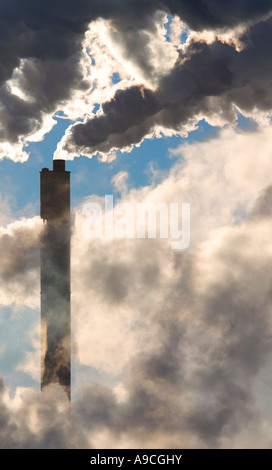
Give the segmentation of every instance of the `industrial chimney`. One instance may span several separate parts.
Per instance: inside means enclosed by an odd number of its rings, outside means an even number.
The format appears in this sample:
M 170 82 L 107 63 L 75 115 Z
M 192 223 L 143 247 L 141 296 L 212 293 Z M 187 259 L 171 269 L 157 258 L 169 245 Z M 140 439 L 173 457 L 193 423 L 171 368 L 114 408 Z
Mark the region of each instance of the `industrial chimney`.
M 69 399 L 71 398 L 71 353 L 70 312 L 70 184 L 70 172 L 65 171 L 65 160 L 53 160 L 53 172 L 44 167 L 40 173 L 40 215 L 44 222 L 43 234 L 41 242 L 41 387 L 42 391 L 49 384 L 58 383 L 64 387 Z

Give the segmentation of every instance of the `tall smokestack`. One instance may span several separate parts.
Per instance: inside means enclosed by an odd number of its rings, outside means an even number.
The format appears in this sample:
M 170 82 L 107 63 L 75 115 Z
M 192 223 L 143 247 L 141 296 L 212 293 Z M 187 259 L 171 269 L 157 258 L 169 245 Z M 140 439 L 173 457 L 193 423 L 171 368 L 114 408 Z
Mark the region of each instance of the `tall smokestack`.
M 70 314 L 70 172 L 65 171 L 65 160 L 53 160 L 53 172 L 44 167 L 40 173 L 40 215 L 44 222 L 44 229 L 41 244 L 41 390 L 51 383 L 59 383 L 65 389 L 69 399 L 71 398 L 71 353 Z

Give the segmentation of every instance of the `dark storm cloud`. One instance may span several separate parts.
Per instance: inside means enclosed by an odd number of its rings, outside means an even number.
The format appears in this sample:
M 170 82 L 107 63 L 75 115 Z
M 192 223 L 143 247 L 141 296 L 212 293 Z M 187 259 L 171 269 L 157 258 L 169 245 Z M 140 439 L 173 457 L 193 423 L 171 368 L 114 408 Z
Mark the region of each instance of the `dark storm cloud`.
M 9 87 L 4 83 L 0 89 L 0 101 L 2 105 L 0 112 L 1 127 L 0 130 L 0 140 L 16 143 L 19 136 L 26 136 L 31 133 L 40 129 L 42 119 L 45 114 L 53 114 L 55 111 L 56 104 L 69 98 L 69 90 L 76 86 L 81 80 L 80 72 L 75 72 L 78 65 L 78 60 L 75 56 L 61 61 L 49 60 L 42 60 L 34 59 L 30 62 L 25 62 L 20 71 L 19 81 L 21 90 L 31 97 L 30 101 L 21 98 L 11 93 Z
M 59 102 L 69 98 L 72 88 L 81 88 L 85 86 L 79 67 L 82 35 L 86 27 L 86 23 L 83 19 L 80 24 L 75 21 L 75 25 L 64 18 L 54 17 L 53 2 L 35 2 L 24 2 L 24 4 L 15 1 L 7 2 L 1 1 L 0 6 L 0 46 L 1 50 L 0 69 L 1 130 L 0 135 L 1 141 L 17 142 L 19 137 L 25 137 L 32 132 L 39 130 L 44 115 L 48 113 L 54 113 Z M 27 100 L 13 94 L 5 82 L 12 77 L 18 80 L 21 89 L 28 96 Z M 20 63 L 22 59 L 26 59 L 24 63 Z M 16 69 L 20 66 L 20 70 Z
M 270 12 L 272 7 L 271 0 L 252 1 L 248 0 L 235 1 L 235 0 L 219 2 L 216 0 L 197 0 L 193 2 L 189 0 L 172 0 L 168 1 L 166 0 L 160 2 L 162 9 L 168 8 L 172 15 L 177 15 L 191 27 L 196 30 L 207 29 L 213 29 L 225 27 L 231 27 L 239 23 L 258 18 Z
M 96 151 L 107 152 L 115 148 L 121 148 L 139 142 L 158 126 L 168 129 L 178 131 L 192 119 L 201 116 L 216 116 L 231 121 L 235 118 L 234 104 L 243 111 L 249 112 L 259 110 L 267 112 L 272 109 L 271 90 L 272 67 L 269 46 L 272 40 L 272 19 L 253 25 L 241 38 L 245 46 L 243 50 L 239 52 L 229 45 L 216 41 L 210 45 L 201 43 L 192 43 L 185 54 L 181 52 L 175 66 L 166 77 L 162 78 L 157 89 L 154 92 L 143 87 L 119 90 L 111 101 L 103 104 L 103 114 L 85 122 L 76 124 L 69 129 L 68 139 L 64 148 L 71 153 L 78 151 L 91 153 Z
M 178 15 L 194 29 L 230 27 L 238 23 L 256 19 L 270 11 L 272 1 L 235 1 L 225 2 L 219 6 L 215 0 L 198 1 L 193 3 L 189 1 L 164 1 L 154 0 L 149 2 L 132 0 L 127 1 L 121 0 L 113 2 L 109 0 L 80 0 L 76 2 L 55 1 L 13 0 L 8 1 L 0 0 L 0 43 L 1 57 L 0 62 L 1 140 L 16 143 L 21 136 L 25 138 L 33 132 L 39 130 L 43 118 L 47 113 L 52 114 L 63 101 L 69 99 L 73 90 L 86 88 L 80 67 L 82 40 L 90 22 L 100 17 L 110 20 L 119 41 L 125 41 L 126 54 L 146 71 L 152 73 L 152 68 L 144 55 L 149 39 L 147 32 L 154 32 L 154 16 L 158 11 Z M 30 99 L 25 100 L 12 94 L 6 83 L 20 65 L 21 67 L 19 82 L 22 89 Z M 136 128 L 126 133 L 125 141 L 131 142 L 138 141 L 148 128 L 152 128 L 152 122 L 139 125 L 139 121 Z M 99 134 L 103 133 L 106 139 L 111 130 L 104 131 L 105 122 L 101 122 L 101 130 L 96 128 Z M 122 146 L 123 142 L 113 138 L 113 144 Z M 86 148 L 94 145 L 86 140 Z M 138 117 L 138 121 L 143 117 L 141 112 Z M 144 91 L 143 95 L 148 95 L 148 91 Z M 123 132 L 122 126 L 118 132 Z M 78 127 L 74 133 L 79 133 Z M 128 91 L 128 103 L 130 97 Z
M 125 90 L 118 90 L 113 100 L 102 105 L 104 115 L 88 120 L 84 123 L 75 125 L 72 129 L 72 147 L 84 149 L 95 152 L 97 150 L 106 152 L 114 148 L 119 148 L 139 142 L 141 139 L 152 126 L 154 113 L 159 112 L 160 106 L 155 95 L 149 90 L 142 87 L 135 86 Z M 68 142 L 67 148 L 70 147 Z

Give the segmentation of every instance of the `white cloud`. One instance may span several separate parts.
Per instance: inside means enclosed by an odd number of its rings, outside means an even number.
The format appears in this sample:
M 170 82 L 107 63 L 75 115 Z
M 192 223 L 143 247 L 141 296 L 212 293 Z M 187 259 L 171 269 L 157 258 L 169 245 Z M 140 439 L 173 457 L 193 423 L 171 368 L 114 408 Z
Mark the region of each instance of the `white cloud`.
M 0 159 L 7 158 L 8 158 L 16 162 L 18 162 L 22 163 L 28 160 L 29 154 L 24 149 L 24 143 L 22 142 L 18 144 L 12 144 L 8 142 L 4 142 L 0 143 Z
M 0 303 L 3 305 L 22 305 L 34 308 L 39 305 L 39 279 L 38 275 L 39 269 L 39 240 L 42 224 L 39 217 L 35 217 L 30 219 L 22 219 L 11 223 L 4 227 L 0 227 L 1 264 L 0 273 L 1 282 L 0 293 Z
M 23 355 L 21 362 L 16 366 L 16 370 L 22 371 L 30 376 L 34 380 L 39 384 L 41 376 L 40 357 L 41 356 L 40 349 L 40 323 L 38 323 L 35 328 L 33 325 L 27 335 L 26 341 L 29 346 L 33 349 L 30 351 L 26 351 Z

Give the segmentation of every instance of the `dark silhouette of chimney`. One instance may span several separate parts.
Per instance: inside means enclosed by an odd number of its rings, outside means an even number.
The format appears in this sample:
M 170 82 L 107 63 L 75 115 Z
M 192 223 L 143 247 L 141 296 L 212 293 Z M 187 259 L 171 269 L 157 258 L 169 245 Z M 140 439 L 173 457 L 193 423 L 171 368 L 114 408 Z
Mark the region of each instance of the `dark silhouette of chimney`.
M 43 233 L 41 241 L 41 390 L 51 383 L 59 383 L 65 389 L 69 399 L 71 398 L 71 358 L 70 307 L 70 187 L 70 172 L 65 171 L 65 160 L 53 160 L 53 172 L 44 167 L 40 173 L 40 215 L 44 222 Z

